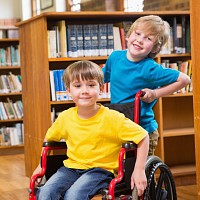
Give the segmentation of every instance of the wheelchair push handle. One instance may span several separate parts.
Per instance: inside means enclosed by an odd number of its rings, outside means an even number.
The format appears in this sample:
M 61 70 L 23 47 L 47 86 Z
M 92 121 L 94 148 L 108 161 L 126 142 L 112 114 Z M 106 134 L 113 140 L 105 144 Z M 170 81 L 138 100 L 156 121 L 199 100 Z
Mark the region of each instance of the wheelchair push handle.
M 140 124 L 140 115 L 141 107 L 140 103 L 141 103 L 140 97 L 143 97 L 145 94 L 145 92 L 141 90 L 137 92 L 135 96 L 134 107 L 134 114 L 133 118 L 135 123 Z

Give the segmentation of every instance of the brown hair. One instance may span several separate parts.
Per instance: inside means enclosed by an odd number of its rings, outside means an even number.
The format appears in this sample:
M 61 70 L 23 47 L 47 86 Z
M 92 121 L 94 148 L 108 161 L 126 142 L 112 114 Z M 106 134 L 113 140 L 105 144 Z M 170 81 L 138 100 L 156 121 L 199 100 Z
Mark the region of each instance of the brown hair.
M 161 49 L 168 40 L 170 33 L 170 26 L 168 22 L 164 21 L 161 17 L 154 15 L 147 15 L 149 16 L 144 16 L 137 19 L 131 26 L 126 36 L 128 38 L 129 38 L 133 31 L 134 31 L 139 28 L 140 28 L 141 24 L 142 24 L 144 30 L 148 32 L 147 33 L 152 35 L 156 37 L 156 42 L 155 40 L 154 46 L 152 51 L 149 55 L 149 57 L 154 57 L 159 53 Z
M 104 83 L 103 73 L 100 67 L 95 63 L 90 61 L 85 60 L 83 61 L 78 61 L 73 63 L 66 68 L 63 75 L 63 81 L 65 85 L 66 89 L 70 87 L 70 82 L 77 80 L 79 81 L 80 79 L 85 80 L 97 80 L 100 86 L 102 86 Z

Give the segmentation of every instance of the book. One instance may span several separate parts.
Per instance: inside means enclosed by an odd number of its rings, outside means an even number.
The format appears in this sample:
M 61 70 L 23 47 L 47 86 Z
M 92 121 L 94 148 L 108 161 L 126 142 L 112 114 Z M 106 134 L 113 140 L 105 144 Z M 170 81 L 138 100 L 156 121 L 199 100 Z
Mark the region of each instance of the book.
M 114 50 L 122 50 L 122 46 L 120 34 L 119 27 L 113 26 L 113 30 L 114 40 Z
M 106 56 L 108 55 L 107 48 L 107 24 L 99 24 L 99 38 L 98 36 L 99 40 L 99 55 L 102 56 Z
M 113 24 L 107 24 L 107 52 L 109 56 L 113 51 L 114 49 L 114 39 L 113 28 Z
M 77 46 L 77 39 L 76 32 L 77 34 L 76 25 L 67 25 L 67 43 L 68 57 L 78 57 Z
M 122 49 L 125 50 L 126 48 L 126 44 L 125 31 L 123 27 L 121 27 L 119 28 L 121 41 Z
M 53 30 L 49 30 L 47 31 L 48 37 L 48 43 L 49 49 L 48 47 L 49 51 L 49 58 L 56 58 L 57 56 L 57 50 L 56 39 L 57 41 L 56 35 L 56 31 L 54 28 Z
M 53 70 L 51 70 L 49 71 L 50 81 L 50 85 L 51 95 L 51 99 L 52 101 L 56 101 L 56 97 L 55 86 L 54 78 L 54 74 Z
M 92 56 L 99 56 L 99 46 L 98 31 L 99 33 L 98 25 L 96 24 L 91 24 L 91 50 Z
M 5 109 L 3 102 L 0 102 L 0 107 L 3 118 L 2 120 L 8 120 L 8 116 Z
M 68 99 L 68 97 L 65 86 L 64 87 L 64 83 L 62 79 L 64 71 L 65 70 L 60 69 L 62 70 L 57 70 L 57 75 L 59 88 L 60 98 L 61 101 L 64 101 Z
M 92 54 L 91 38 L 91 25 L 89 24 L 84 24 L 83 27 L 83 40 L 84 52 L 84 56 L 91 56 Z
M 77 29 L 77 56 L 79 57 L 83 57 L 84 55 L 84 47 L 83 32 L 83 25 L 79 24 L 80 25 L 76 25 Z
M 53 70 L 53 75 L 54 79 L 55 89 L 56 100 L 59 101 L 61 100 L 60 95 L 60 91 L 58 79 L 58 70 Z
M 60 45 L 61 53 L 61 57 L 67 57 L 67 35 L 66 28 L 66 24 L 65 20 L 60 20 L 58 23 L 59 28 L 60 32 Z
M 186 53 L 186 16 L 184 15 L 182 15 L 181 18 L 182 34 L 182 53 Z

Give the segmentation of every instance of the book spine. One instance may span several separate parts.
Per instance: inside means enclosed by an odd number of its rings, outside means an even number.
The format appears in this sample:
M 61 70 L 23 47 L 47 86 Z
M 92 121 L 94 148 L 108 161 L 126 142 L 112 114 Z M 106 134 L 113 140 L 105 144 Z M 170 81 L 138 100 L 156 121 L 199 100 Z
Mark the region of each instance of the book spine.
M 91 25 L 89 24 L 87 25 L 83 25 L 83 33 L 84 43 L 83 41 L 84 45 L 84 56 L 90 56 L 92 55 L 91 51 L 92 53 L 91 40 Z
M 51 99 L 52 101 L 56 101 L 56 97 L 55 86 L 54 78 L 54 74 L 53 70 L 51 70 L 49 71 L 50 75 L 50 85 L 51 95 Z
M 107 52 L 109 56 L 113 51 L 114 49 L 114 41 L 113 28 L 113 24 L 107 24 L 107 50 L 109 52 Z
M 84 49 L 83 34 L 83 25 L 76 25 L 77 29 L 77 51 L 78 57 L 83 57 L 84 55 Z
M 68 96 L 65 88 L 64 83 L 62 79 L 64 72 L 64 70 L 57 70 L 57 73 L 58 77 L 57 75 L 59 87 L 60 99 L 62 101 L 68 100 Z
M 61 101 L 60 95 L 60 91 L 58 79 L 58 70 L 54 70 L 53 72 L 54 78 L 55 89 L 56 99 L 57 101 Z
M 99 32 L 98 28 L 98 25 L 96 24 L 92 25 L 91 26 L 91 50 L 92 56 L 99 56 L 99 41 L 98 30 Z
M 71 57 L 78 57 L 77 48 L 77 40 L 76 31 L 77 33 L 76 29 L 76 25 L 67 25 L 67 44 L 68 56 Z
M 107 24 L 99 24 L 99 49 L 100 53 L 99 51 L 100 56 L 106 56 L 108 55 L 107 46 Z

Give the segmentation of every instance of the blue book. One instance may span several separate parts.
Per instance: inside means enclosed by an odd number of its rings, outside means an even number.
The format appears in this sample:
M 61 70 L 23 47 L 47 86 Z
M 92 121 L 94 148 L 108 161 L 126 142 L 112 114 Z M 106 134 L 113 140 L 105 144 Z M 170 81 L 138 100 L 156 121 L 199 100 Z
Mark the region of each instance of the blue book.
M 59 101 L 61 100 L 60 95 L 60 91 L 58 77 L 58 70 L 54 70 L 53 73 L 54 78 L 55 92 L 56 96 L 56 100 Z
M 100 56 L 106 56 L 108 55 L 107 50 L 107 24 L 99 24 L 99 50 Z
M 77 51 L 78 57 L 83 57 L 84 55 L 84 51 L 83 36 L 83 26 L 81 25 L 76 25 L 77 29 Z
M 92 53 L 91 44 L 91 25 L 87 24 L 88 25 L 83 25 L 83 29 L 84 43 L 84 56 L 90 56 L 92 55 L 91 51 Z
M 61 70 L 57 70 L 58 83 L 59 87 L 60 100 L 63 101 L 67 100 L 68 98 L 68 97 L 65 86 L 64 87 L 64 83 L 62 79 L 64 71 L 62 68 Z
M 99 36 L 98 31 L 99 33 L 99 28 L 97 24 L 93 24 L 92 26 L 91 24 L 91 46 L 92 56 L 99 56 Z
M 113 28 L 113 24 L 107 24 L 107 50 L 109 52 L 107 52 L 109 56 L 113 51 L 114 49 L 114 39 Z
M 76 25 L 67 25 L 67 44 L 68 56 L 71 57 L 78 57 L 77 48 L 77 37 L 76 32 L 77 34 Z

